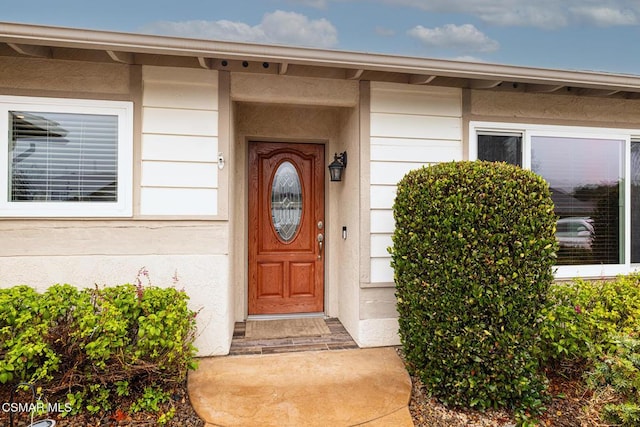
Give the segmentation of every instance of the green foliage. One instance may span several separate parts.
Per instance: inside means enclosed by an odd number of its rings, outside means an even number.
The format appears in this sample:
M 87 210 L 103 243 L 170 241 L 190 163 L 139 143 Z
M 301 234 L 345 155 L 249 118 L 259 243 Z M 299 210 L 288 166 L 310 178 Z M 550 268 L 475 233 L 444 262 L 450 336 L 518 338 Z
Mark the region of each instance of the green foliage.
M 542 357 L 547 361 L 572 360 L 582 361 L 594 359 L 618 347 L 620 334 L 627 335 L 636 335 L 640 330 L 640 274 L 636 273 L 608 281 L 596 281 L 576 280 L 570 283 L 563 283 L 552 286 L 549 291 L 548 302 L 543 310 L 542 335 Z
M 144 287 L 139 279 L 137 285 L 127 284 L 108 288 L 78 289 L 69 285 L 54 285 L 41 295 L 25 285 L 0 290 L 0 384 L 16 384 L 21 381 L 40 384 L 50 394 L 64 392 L 74 414 L 85 410 L 92 413 L 111 410 L 110 397 L 115 396 L 135 396 L 139 389 L 143 395 L 137 400 L 139 408 L 157 410 L 157 404 L 167 400 L 165 390 L 185 380 L 187 370 L 195 368 L 195 313 L 188 308 L 186 292 L 172 288 Z
M 394 206 L 395 229 L 391 251 L 394 270 L 401 339 L 405 355 L 411 369 L 420 375 L 433 394 L 446 404 L 482 409 L 497 406 L 519 406 L 532 409 L 541 408 L 545 383 L 534 351 L 538 342 L 539 311 L 545 301 L 547 289 L 553 279 L 552 268 L 556 258 L 555 217 L 547 183 L 534 173 L 506 164 L 482 162 L 453 162 L 412 171 L 400 181 Z
M 169 401 L 169 393 L 165 392 L 162 388 L 154 386 L 148 386 L 144 388 L 142 396 L 131 405 L 131 412 L 150 411 L 159 412 L 159 404 Z
M 619 402 L 606 405 L 601 416 L 610 423 L 623 426 L 636 426 L 640 423 L 640 274 L 636 273 L 607 281 L 588 281 L 582 280 L 554 285 L 550 290 L 548 303 L 544 310 L 541 355 L 548 364 L 563 362 L 586 366 L 584 378 L 588 387 L 597 392 L 608 389 L 614 391 Z

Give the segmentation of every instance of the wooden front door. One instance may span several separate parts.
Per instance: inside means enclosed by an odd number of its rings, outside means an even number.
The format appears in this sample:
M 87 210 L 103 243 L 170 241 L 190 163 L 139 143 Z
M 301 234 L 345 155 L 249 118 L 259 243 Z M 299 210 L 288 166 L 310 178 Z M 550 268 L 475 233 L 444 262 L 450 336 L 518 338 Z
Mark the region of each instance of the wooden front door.
M 322 312 L 324 307 L 324 146 L 317 144 L 298 144 L 251 142 L 249 148 L 249 315 Z

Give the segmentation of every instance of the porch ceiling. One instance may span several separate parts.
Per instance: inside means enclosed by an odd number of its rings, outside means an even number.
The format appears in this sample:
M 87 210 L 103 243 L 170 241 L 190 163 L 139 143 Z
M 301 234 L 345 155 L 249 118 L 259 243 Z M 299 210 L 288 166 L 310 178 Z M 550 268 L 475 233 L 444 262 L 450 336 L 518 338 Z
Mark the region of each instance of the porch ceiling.
M 142 65 L 159 65 L 243 72 L 358 80 L 398 82 L 420 85 L 446 86 L 482 90 L 566 94 L 587 96 L 640 99 L 640 76 L 584 71 L 559 70 L 388 55 L 295 47 L 192 39 L 8 23 L 0 23 L 0 56 L 30 57 L 34 58 L 118 63 Z

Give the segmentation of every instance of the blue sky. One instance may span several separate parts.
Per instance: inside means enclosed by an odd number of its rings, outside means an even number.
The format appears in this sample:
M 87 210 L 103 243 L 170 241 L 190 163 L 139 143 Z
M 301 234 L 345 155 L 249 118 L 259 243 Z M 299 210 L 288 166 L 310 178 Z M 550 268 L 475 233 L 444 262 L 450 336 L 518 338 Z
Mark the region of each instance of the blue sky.
M 87 0 L 31 0 L 26 3 L 13 0 L 0 0 L 0 21 L 201 38 L 235 40 L 274 44 L 299 45 L 344 50 L 385 53 L 412 56 L 478 61 L 535 67 L 602 71 L 640 75 L 640 1 L 636 0 L 234 0 L 109 0 L 98 2 Z

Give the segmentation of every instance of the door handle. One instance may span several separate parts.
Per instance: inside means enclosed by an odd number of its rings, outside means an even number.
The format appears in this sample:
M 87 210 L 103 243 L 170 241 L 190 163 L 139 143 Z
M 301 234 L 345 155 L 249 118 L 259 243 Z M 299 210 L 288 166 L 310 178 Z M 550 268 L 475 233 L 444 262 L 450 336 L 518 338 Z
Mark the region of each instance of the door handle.
M 317 236 L 318 245 L 319 245 L 318 259 L 322 258 L 322 254 L 324 237 L 322 233 L 319 233 Z

